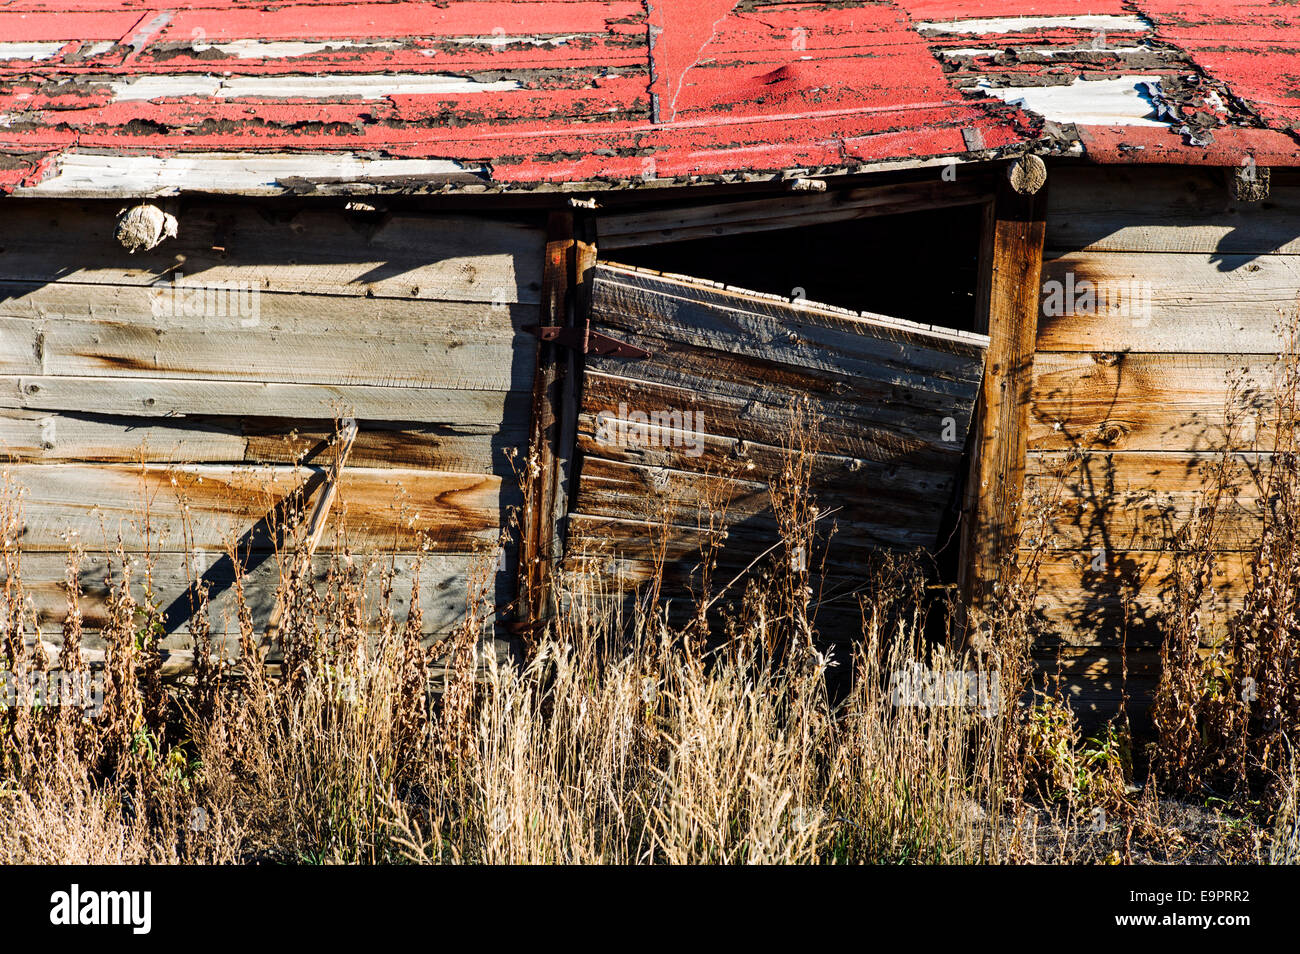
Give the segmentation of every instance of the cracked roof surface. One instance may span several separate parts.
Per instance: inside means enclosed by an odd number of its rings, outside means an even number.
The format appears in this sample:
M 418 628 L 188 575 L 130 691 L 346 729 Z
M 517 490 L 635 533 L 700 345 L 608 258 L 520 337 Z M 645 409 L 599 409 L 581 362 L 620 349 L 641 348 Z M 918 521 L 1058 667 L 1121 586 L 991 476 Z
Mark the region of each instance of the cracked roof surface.
M 776 174 L 850 172 L 906 163 L 972 160 L 1025 150 L 1082 154 L 1104 162 L 1300 165 L 1300 6 L 1252 0 L 1224 10 L 1219 0 L 868 0 L 800 4 L 770 0 L 373 0 L 199 0 L 183 5 L 144 0 L 11 0 L 0 6 L 0 190 L 20 194 L 140 196 L 190 191 L 248 193 L 577 188 L 720 180 Z

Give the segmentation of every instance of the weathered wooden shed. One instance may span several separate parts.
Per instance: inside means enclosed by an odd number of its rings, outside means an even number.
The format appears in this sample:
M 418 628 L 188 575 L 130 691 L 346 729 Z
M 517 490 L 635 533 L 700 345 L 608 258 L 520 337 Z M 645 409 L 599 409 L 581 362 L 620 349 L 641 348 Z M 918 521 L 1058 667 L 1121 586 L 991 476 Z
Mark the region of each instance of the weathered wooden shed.
M 82 581 L 95 599 L 109 549 L 159 552 L 154 585 L 167 607 L 171 645 L 182 646 L 194 573 L 211 583 L 217 623 L 230 603 L 227 540 L 238 539 L 257 614 L 272 614 L 276 573 L 267 526 L 295 489 L 319 499 L 330 480 L 328 440 L 345 417 L 358 427 L 339 485 L 354 550 L 390 554 L 400 569 L 426 547 L 422 603 L 431 636 L 463 615 L 474 579 L 489 580 L 503 622 L 537 617 L 555 566 L 597 553 L 620 557 L 633 576 L 654 558 L 649 526 L 671 488 L 679 558 L 687 559 L 725 497 L 729 547 L 739 558 L 767 545 L 775 526 L 765 492 L 789 444 L 784 409 L 802 395 L 821 423 L 804 445 L 819 498 L 839 524 L 826 575 L 847 597 L 866 553 L 920 546 L 942 555 L 974 603 L 986 597 L 1016 540 L 1022 503 L 1049 482 L 1064 487 L 1065 507 L 1043 568 L 1043 655 L 1063 654 L 1081 707 L 1103 707 L 1116 696 L 1120 640 L 1137 683 L 1155 674 L 1153 619 L 1168 585 L 1171 535 L 1194 503 L 1200 464 L 1223 448 L 1234 373 L 1259 381 L 1283 347 L 1277 318 L 1297 292 L 1300 141 L 1293 132 L 1300 14 L 1276 1 L 1225 9 L 1195 0 L 965 0 L 443 2 L 12 0 L 0 13 L 0 448 L 25 496 L 24 572 L 43 621 L 63 613 L 63 555 L 71 538 L 89 550 Z M 1235 512 L 1218 597 L 1230 609 L 1258 515 L 1245 500 Z M 517 464 L 532 457 L 538 481 L 525 500 Z M 510 507 L 522 507 L 521 533 L 508 534 Z

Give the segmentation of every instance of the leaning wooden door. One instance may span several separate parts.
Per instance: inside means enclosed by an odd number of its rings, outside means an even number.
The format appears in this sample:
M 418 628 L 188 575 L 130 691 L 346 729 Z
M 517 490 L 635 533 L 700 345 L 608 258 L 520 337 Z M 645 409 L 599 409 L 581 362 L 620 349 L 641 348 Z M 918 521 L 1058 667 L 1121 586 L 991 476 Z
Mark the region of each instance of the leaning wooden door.
M 746 567 L 780 539 L 770 490 L 794 469 L 803 468 L 817 509 L 818 551 L 806 555 L 842 601 L 849 597 L 871 553 L 936 547 L 945 511 L 952 502 L 989 339 L 981 335 L 749 292 L 692 278 L 602 263 L 596 268 L 591 293 L 591 330 L 649 351 L 649 357 L 587 356 L 579 412 L 577 489 L 571 494 L 565 551 L 568 567 L 617 566 L 634 579 L 651 575 L 657 562 L 670 574 L 692 575 L 710 541 L 721 544 L 720 571 Z

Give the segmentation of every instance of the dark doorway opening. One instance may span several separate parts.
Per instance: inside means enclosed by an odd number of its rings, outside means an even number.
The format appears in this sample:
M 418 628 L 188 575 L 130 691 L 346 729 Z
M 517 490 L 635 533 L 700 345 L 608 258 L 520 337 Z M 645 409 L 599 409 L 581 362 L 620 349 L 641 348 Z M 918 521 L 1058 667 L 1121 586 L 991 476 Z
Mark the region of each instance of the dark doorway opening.
M 787 298 L 801 297 L 816 302 L 960 330 L 975 330 L 975 300 L 982 207 L 973 205 L 899 215 L 891 215 L 791 229 L 756 232 L 671 243 L 622 248 L 609 256 L 620 263 L 693 276 Z

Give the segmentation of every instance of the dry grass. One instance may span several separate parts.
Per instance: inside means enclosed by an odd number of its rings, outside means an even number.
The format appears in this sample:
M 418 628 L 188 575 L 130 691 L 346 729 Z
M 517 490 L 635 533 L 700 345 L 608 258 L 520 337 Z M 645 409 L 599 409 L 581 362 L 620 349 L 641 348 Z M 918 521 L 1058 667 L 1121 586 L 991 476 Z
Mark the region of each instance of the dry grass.
M 1243 467 L 1236 454 L 1227 451 L 1207 477 L 1202 504 L 1182 534 L 1175 595 L 1166 615 L 1162 673 L 1152 712 L 1157 734 L 1152 763 L 1159 780 L 1170 790 L 1189 795 L 1258 803 L 1277 812 L 1277 824 L 1294 828 L 1296 769 L 1293 745 L 1300 736 L 1300 327 L 1293 320 L 1284 331 L 1289 343 L 1277 363 L 1267 416 L 1277 421 L 1265 444 L 1270 453 L 1253 466 Z M 1200 607 L 1213 578 L 1218 546 L 1220 514 L 1243 479 L 1259 492 L 1261 530 L 1252 555 L 1242 609 L 1227 621 L 1226 636 L 1216 639 L 1203 620 Z M 1237 410 L 1237 424 L 1253 410 Z
M 286 528 L 279 672 L 266 670 L 241 579 L 234 585 L 239 649 L 235 659 L 209 659 L 206 596 L 194 618 L 195 668 L 181 681 L 162 678 L 159 609 L 149 586 L 150 559 L 117 553 L 103 642 L 104 707 L 93 719 L 68 708 L 20 703 L 0 711 L 0 862 L 648 863 L 911 863 L 1170 860 L 1198 850 L 1172 832 L 1192 825 L 1161 801 L 1161 791 L 1186 792 L 1206 778 L 1231 776 L 1240 806 L 1263 806 L 1243 829 L 1239 813 L 1208 820 L 1216 857 L 1296 861 L 1296 757 L 1290 747 L 1295 691 L 1296 508 L 1284 507 L 1261 542 L 1255 582 L 1225 658 L 1257 680 L 1265 707 L 1226 721 L 1218 737 L 1206 731 L 1212 698 L 1186 695 L 1208 678 L 1199 667 L 1195 572 L 1169 626 L 1168 674 L 1158 708 L 1157 779 L 1134 797 L 1132 743 L 1126 722 L 1085 739 L 1063 698 L 1034 689 L 1030 652 L 1038 552 L 1032 544 L 999 583 L 998 598 L 966 645 L 950 638 L 958 615 L 916 559 L 888 559 L 863 574 L 860 633 L 827 641 L 818 633 L 817 561 L 831 530 L 809 494 L 805 448 L 790 447 L 790 466 L 772 486 L 779 533 L 769 561 L 717 586 L 711 581 L 719 536 L 710 534 L 688 600 L 669 591 L 662 558 L 631 600 L 605 576 L 583 572 L 561 577 L 552 625 L 534 637 L 522 665 L 502 664 L 490 648 L 487 560 L 460 628 L 433 649 L 422 644 L 417 580 L 405 621 L 365 596 L 360 559 L 341 546 L 324 581 L 313 579 L 297 525 Z M 59 660 L 28 639 L 36 621 L 22 585 L 19 489 L 0 490 L 0 669 L 83 668 L 77 548 L 69 553 L 68 610 Z M 900 689 L 916 673 L 970 673 L 986 693 L 971 704 L 921 704 Z M 1027 540 L 1044 539 L 1051 500 L 1025 519 Z M 1294 467 L 1282 456 L 1276 493 L 1294 494 Z M 1246 753 L 1249 771 L 1226 765 L 1224 752 Z

